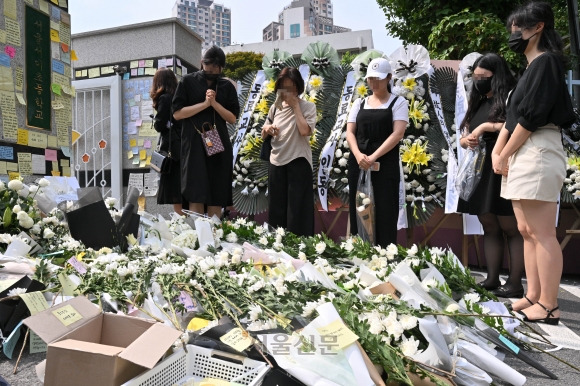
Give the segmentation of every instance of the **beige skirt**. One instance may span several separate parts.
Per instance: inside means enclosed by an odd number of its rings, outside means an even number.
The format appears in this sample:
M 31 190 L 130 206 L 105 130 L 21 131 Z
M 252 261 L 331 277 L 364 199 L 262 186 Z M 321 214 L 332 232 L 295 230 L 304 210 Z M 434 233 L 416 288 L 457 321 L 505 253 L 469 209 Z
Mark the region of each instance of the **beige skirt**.
M 502 179 L 501 197 L 508 200 L 533 200 L 555 202 L 559 200 L 561 190 L 566 174 L 566 156 L 563 148 L 560 129 L 552 124 L 536 130 L 512 156 L 509 162 L 508 176 Z

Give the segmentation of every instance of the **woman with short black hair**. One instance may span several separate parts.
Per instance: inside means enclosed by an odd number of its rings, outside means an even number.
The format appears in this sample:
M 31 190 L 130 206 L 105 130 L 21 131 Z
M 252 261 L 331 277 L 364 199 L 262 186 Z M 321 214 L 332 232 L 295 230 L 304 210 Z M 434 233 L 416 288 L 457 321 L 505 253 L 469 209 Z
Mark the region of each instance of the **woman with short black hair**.
M 159 68 L 154 75 L 150 96 L 152 98 L 153 106 L 157 113 L 154 122 L 154 127 L 156 131 L 160 133 L 160 150 L 170 154 L 171 162 L 171 168 L 170 173 L 161 175 L 159 185 L 157 201 L 158 204 L 173 204 L 175 213 L 182 214 L 181 175 L 180 159 L 181 149 L 181 122 L 175 120 L 171 114 L 173 96 L 178 84 L 177 79 L 173 71 L 167 68 Z
M 566 155 L 562 145 L 561 126 L 574 120 L 575 116 L 565 80 L 565 61 L 562 40 L 554 28 L 554 15 L 550 5 L 544 2 L 531 2 L 517 8 L 508 19 L 507 27 L 511 32 L 508 44 L 513 51 L 526 56 L 528 66 L 508 100 L 506 123 L 500 134 L 493 152 L 493 166 L 495 173 L 503 174 L 501 196 L 512 201 L 520 232 L 524 239 L 524 253 L 528 288 L 526 296 L 513 304 L 513 309 L 522 312 L 526 322 L 539 322 L 557 325 L 559 321 L 558 295 L 563 263 L 563 257 L 556 235 L 557 204 L 566 174 Z
M 300 99 L 300 95 L 304 92 L 305 87 L 303 78 L 297 69 L 288 67 L 281 71 L 275 83 L 275 91 L 278 96 L 276 103 L 272 106 L 268 114 L 268 119 L 262 130 L 262 138 L 272 137 L 268 184 L 269 217 L 268 223 L 275 227 L 282 227 L 297 235 L 304 236 L 314 236 L 314 202 L 312 156 L 309 139 L 315 128 L 316 122 L 316 104 Z
M 200 71 L 184 76 L 178 85 L 173 101 L 174 117 L 182 122 L 182 193 L 185 199 L 190 202 L 190 210 L 203 214 L 207 205 L 207 215 L 221 217 L 222 207 L 232 205 L 232 193 L 233 153 L 226 123 L 235 123 L 240 112 L 237 91 L 230 81 L 221 76 L 226 64 L 225 54 L 218 46 L 212 46 L 203 56 Z M 217 129 L 224 150 L 211 156 L 207 155 L 205 147 L 217 145 L 210 142 L 205 144 L 200 133 L 212 127 Z

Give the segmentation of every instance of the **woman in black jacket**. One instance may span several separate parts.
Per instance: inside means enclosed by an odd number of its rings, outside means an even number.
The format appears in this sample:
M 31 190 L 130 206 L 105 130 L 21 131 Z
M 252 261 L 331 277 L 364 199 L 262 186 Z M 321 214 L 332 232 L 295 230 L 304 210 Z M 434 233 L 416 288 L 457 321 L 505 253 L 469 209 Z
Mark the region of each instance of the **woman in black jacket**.
M 160 150 L 170 153 L 171 161 L 171 170 L 169 174 L 162 174 L 159 186 L 157 204 L 173 204 L 175 212 L 182 215 L 181 174 L 180 160 L 181 146 L 181 123 L 172 118 L 171 110 L 172 108 L 172 101 L 177 85 L 177 80 L 175 74 L 169 68 L 160 68 L 155 74 L 150 94 L 153 102 L 153 106 L 157 112 L 154 121 L 154 129 L 161 134 L 161 143 Z

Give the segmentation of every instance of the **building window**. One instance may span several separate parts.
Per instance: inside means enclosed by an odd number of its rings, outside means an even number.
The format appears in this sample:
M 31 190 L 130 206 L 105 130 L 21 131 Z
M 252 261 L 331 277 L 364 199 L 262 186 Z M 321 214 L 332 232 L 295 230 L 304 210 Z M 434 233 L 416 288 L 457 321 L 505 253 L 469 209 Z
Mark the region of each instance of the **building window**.
M 185 5 L 188 6 L 189 6 L 189 1 L 185 1 Z
M 300 24 L 294 24 L 290 25 L 290 37 L 293 38 L 300 37 Z
M 223 14 L 222 17 L 226 19 L 229 19 L 230 18 L 229 14 Z

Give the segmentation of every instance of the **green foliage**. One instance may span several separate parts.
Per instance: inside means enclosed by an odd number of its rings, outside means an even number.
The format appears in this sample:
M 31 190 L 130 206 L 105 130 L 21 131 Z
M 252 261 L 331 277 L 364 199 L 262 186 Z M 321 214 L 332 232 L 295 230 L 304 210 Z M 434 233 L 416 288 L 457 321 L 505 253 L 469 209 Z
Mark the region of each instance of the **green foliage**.
M 429 38 L 428 48 L 433 59 L 451 59 L 460 60 L 471 52 L 496 52 L 506 59 L 511 68 L 517 68 L 523 57 L 511 51 L 507 45 L 509 34 L 504 24 L 497 15 L 490 13 L 483 14 L 480 10 L 472 12 L 467 8 L 458 13 L 442 18 L 438 25 L 434 27 Z
M 357 54 L 353 54 L 349 52 L 351 51 L 348 51 L 344 53 L 341 59 L 341 64 L 344 65 L 350 65 L 354 60 L 357 56 Z
M 520 68 L 524 58 L 510 51 L 507 45 L 509 34 L 505 26 L 507 18 L 514 8 L 525 0 L 474 0 L 467 2 L 456 0 L 419 0 L 411 2 L 404 0 L 376 0 L 387 18 L 386 27 L 388 33 L 402 40 L 404 44 L 420 44 L 428 48 L 433 59 L 460 60 L 466 55 L 472 52 L 496 52 L 504 57 L 512 69 L 516 70 Z M 567 5 L 565 0 L 548 0 L 552 5 L 555 16 L 556 29 L 562 37 L 567 37 L 568 33 Z M 469 4 L 469 8 L 464 7 Z
M 253 52 L 234 52 L 226 55 L 226 61 L 227 65 L 224 71 L 224 76 L 225 76 L 234 80 L 241 80 L 248 74 L 254 71 L 262 69 L 262 59 L 265 54 Z

